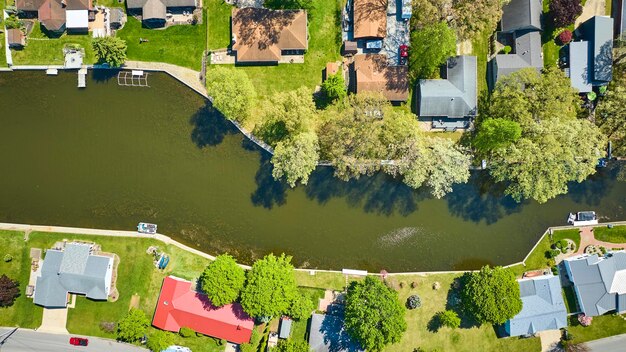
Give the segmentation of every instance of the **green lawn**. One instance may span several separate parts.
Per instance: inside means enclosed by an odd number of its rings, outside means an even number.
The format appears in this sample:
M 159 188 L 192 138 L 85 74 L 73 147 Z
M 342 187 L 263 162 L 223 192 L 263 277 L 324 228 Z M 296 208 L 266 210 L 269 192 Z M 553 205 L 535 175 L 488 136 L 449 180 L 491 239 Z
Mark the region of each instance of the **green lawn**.
M 28 38 L 26 47 L 21 50 L 12 50 L 13 65 L 44 65 L 48 64 L 55 65 L 63 65 L 64 61 L 63 50 L 66 44 L 76 44 L 85 49 L 85 57 L 82 61 L 86 64 L 91 64 L 95 63 L 95 57 L 91 46 L 92 38 L 89 34 L 72 35 L 64 34 L 57 38 L 49 38 L 42 31 L 40 24 L 36 22 L 31 33 Z
M 231 12 L 232 6 L 226 3 L 222 0 L 205 0 L 204 5 L 207 11 L 207 19 L 208 23 L 207 30 L 207 48 L 210 50 L 227 48 L 230 44 L 231 40 L 230 25 Z
M 0 67 L 5 67 L 7 66 L 5 49 L 4 46 L 5 41 L 4 36 L 5 35 L 3 31 L 1 34 L 0 32 Z
M 487 63 L 489 44 L 489 39 L 491 35 L 491 31 L 485 31 L 472 40 L 472 54 L 477 56 L 478 78 L 478 83 L 479 93 L 482 91 L 487 91 L 488 87 L 487 82 Z
M 592 324 L 588 327 L 584 327 L 579 324 L 576 316 L 571 316 L 569 319 L 569 331 L 574 337 L 574 343 L 580 343 L 607 337 L 626 333 L 626 322 L 622 316 L 616 315 L 602 315 L 604 316 L 593 317 Z
M 142 28 L 141 22 L 129 15 L 128 21 L 123 28 L 117 32 L 117 36 L 127 41 L 128 48 L 127 53 L 127 59 L 141 61 L 163 62 L 191 68 L 197 70 L 201 70 L 202 56 L 205 48 L 206 38 L 206 15 L 203 24 L 193 25 L 179 25 L 170 27 L 166 29 L 152 29 Z M 141 44 L 140 45 L 139 38 L 147 39 L 149 41 Z
M 580 234 L 580 230 L 578 229 L 570 229 L 566 230 L 557 230 L 553 232 L 552 239 L 552 243 L 555 243 L 563 239 L 569 239 L 573 241 L 576 245 L 576 249 L 577 251 L 580 247 L 580 243 L 581 239 Z
M 292 330 L 291 334 L 291 338 L 296 339 L 304 340 L 308 340 L 308 327 L 309 319 L 301 319 L 303 320 L 293 322 Z M 311 299 L 311 300 L 317 308 L 317 306 L 320 298 L 324 298 L 324 289 L 304 288 L 300 288 L 300 292 Z
M 10 263 L 0 261 L 0 275 L 4 274 L 12 279 L 20 281 L 20 288 L 21 294 L 11 307 L 0 308 L 0 326 L 17 326 L 25 328 L 36 328 L 41 325 L 42 312 L 42 308 L 34 305 L 31 299 L 26 297 L 24 293 L 29 280 L 30 272 L 30 266 L 29 247 L 23 239 L 23 233 L 10 231 L 0 231 L 0 258 L 3 258 L 6 254 L 10 254 L 14 258 Z
M 242 66 L 235 68 L 245 71 L 253 82 L 259 99 L 265 100 L 274 92 L 295 90 L 303 85 L 312 89 L 317 85 L 321 84 L 322 71 L 325 67 L 326 63 L 339 60 L 341 42 L 339 17 L 342 0 L 317 0 L 309 15 L 309 48 L 305 56 L 305 62 L 301 64 L 280 64 L 276 66 Z
M 346 283 L 345 277 L 342 274 L 329 272 L 318 272 L 314 275 L 310 275 L 309 271 L 295 271 L 296 280 L 298 285 L 303 287 L 318 288 L 338 290 L 341 291 L 345 289 Z
M 115 0 L 96 0 L 96 3 L 99 5 L 107 7 L 118 7 L 125 8 L 125 1 L 119 2 L 121 1 Z
M 614 243 L 626 243 L 626 226 L 616 226 L 611 229 L 605 226 L 599 227 L 594 227 L 594 235 L 597 240 L 602 241 Z
M 538 244 L 535 249 L 531 252 L 526 261 L 525 266 L 520 264 L 512 267 L 511 268 L 517 276 L 521 276 L 524 272 L 539 269 L 548 268 L 554 265 L 554 261 L 546 258 L 545 254 L 550 248 L 551 244 L 549 236 L 544 236 L 542 240 Z
M 554 42 L 554 38 L 556 30 L 552 22 L 549 18 L 549 6 L 550 0 L 544 0 L 543 3 L 544 27 L 542 34 L 542 46 L 544 58 L 544 67 L 556 66 L 558 58 L 560 47 Z

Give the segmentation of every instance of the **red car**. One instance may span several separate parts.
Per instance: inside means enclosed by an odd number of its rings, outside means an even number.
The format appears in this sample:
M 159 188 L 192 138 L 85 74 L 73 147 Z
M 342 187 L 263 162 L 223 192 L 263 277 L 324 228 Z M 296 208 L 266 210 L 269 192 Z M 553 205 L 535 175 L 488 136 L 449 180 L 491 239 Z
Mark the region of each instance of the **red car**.
M 88 339 L 84 338 L 75 337 L 71 337 L 69 341 L 70 344 L 76 346 L 88 346 Z
M 404 44 L 403 44 L 399 46 L 400 53 L 400 57 L 404 58 L 408 57 L 408 46 Z

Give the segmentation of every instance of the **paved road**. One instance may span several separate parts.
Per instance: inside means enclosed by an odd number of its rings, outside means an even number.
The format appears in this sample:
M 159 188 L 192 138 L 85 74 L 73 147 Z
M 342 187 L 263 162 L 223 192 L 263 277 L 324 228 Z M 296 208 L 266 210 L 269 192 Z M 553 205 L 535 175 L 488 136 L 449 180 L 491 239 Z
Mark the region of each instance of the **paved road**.
M 597 340 L 587 342 L 587 344 L 590 348 L 592 352 L 623 352 L 626 348 L 626 334 L 621 334 L 623 335 L 619 335 Z
M 71 346 L 68 339 L 72 336 L 80 336 L 78 335 L 52 334 L 39 332 L 31 330 L 25 330 L 19 329 L 0 345 L 0 352 L 67 352 L 72 351 L 95 352 L 144 352 L 148 350 L 142 348 L 109 340 L 92 337 L 88 337 L 90 344 L 86 347 Z M 8 328 L 0 328 L 0 342 L 2 342 L 6 336 L 12 329 Z

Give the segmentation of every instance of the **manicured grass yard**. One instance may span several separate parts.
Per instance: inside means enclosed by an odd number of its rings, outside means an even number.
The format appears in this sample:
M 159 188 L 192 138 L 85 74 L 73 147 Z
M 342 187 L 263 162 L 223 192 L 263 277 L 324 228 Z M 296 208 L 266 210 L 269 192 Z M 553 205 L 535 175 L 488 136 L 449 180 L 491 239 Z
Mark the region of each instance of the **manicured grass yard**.
M 5 35 L 3 31 L 1 34 L 0 32 L 0 67 L 5 67 L 7 66 L 6 59 L 4 44 L 5 42 L 4 35 Z
M 30 273 L 30 266 L 29 247 L 23 239 L 23 232 L 4 231 L 0 230 L 0 258 L 3 258 L 6 254 L 10 254 L 14 258 L 10 263 L 0 261 L 0 275 L 4 274 L 14 280 L 18 280 L 20 284 L 20 290 L 21 294 L 11 307 L 0 308 L 0 326 L 17 326 L 25 328 L 35 328 L 41 325 L 42 308 L 34 305 L 31 299 L 25 296 L 25 289 L 28 284 Z
M 487 31 L 482 33 L 472 40 L 472 54 L 477 56 L 478 84 L 479 92 L 487 91 L 488 87 L 487 82 L 487 61 L 488 55 L 489 39 L 491 35 L 491 31 Z
M 552 243 L 555 243 L 561 240 L 565 239 L 569 239 L 573 241 L 576 245 L 576 250 L 578 250 L 580 246 L 581 237 L 580 236 L 580 230 L 578 229 L 570 229 L 566 230 L 558 230 L 553 232 L 552 239 Z
M 64 61 L 63 50 L 66 44 L 77 44 L 85 49 L 85 56 L 83 60 L 84 64 L 91 64 L 95 63 L 95 57 L 91 46 L 92 38 L 90 34 L 72 35 L 64 34 L 57 38 L 48 38 L 42 31 L 40 24 L 36 21 L 32 33 L 28 36 L 26 48 L 19 50 L 12 50 L 13 61 L 14 65 L 43 65 L 47 64 L 58 65 L 63 65 Z
M 594 235 L 597 240 L 602 241 L 614 243 L 626 243 L 626 226 L 616 226 L 611 229 L 605 226 L 599 227 L 594 227 Z
M 594 317 L 591 326 L 585 327 L 581 326 L 578 321 L 576 316 L 569 317 L 569 331 L 574 337 L 574 343 L 580 343 L 607 337 L 626 333 L 626 322 L 622 316 L 616 315 L 606 315 L 602 316 Z
M 235 68 L 245 71 L 253 82 L 259 99 L 265 100 L 274 92 L 295 90 L 303 85 L 312 89 L 317 85 L 321 84 L 322 76 L 322 71 L 325 67 L 326 63 L 340 60 L 340 27 L 338 15 L 342 4 L 342 0 L 316 0 L 309 16 L 309 49 L 305 55 L 304 64 L 280 64 L 276 66 L 243 66 Z
M 166 29 L 153 29 L 143 28 L 141 22 L 131 16 L 128 16 L 128 21 L 122 29 L 117 32 L 117 36 L 127 41 L 128 48 L 127 55 L 127 60 L 163 62 L 191 68 L 197 70 L 201 70 L 202 56 L 205 48 L 206 38 L 206 15 L 203 24 L 191 25 L 179 25 L 170 27 Z M 140 44 L 139 38 L 147 39 L 148 42 Z
M 204 6 L 206 7 L 208 24 L 207 29 L 207 50 L 218 49 L 223 49 L 229 46 L 231 41 L 230 24 L 231 12 L 232 6 L 226 3 L 222 0 L 205 0 Z
M 546 251 L 550 250 L 551 243 L 549 237 L 550 236 L 544 236 L 542 240 L 538 244 L 528 257 L 525 263 L 527 265 L 517 265 L 510 268 L 515 272 L 515 274 L 520 277 L 524 272 L 534 270 L 548 268 L 555 264 L 552 260 L 547 259 L 545 255 Z

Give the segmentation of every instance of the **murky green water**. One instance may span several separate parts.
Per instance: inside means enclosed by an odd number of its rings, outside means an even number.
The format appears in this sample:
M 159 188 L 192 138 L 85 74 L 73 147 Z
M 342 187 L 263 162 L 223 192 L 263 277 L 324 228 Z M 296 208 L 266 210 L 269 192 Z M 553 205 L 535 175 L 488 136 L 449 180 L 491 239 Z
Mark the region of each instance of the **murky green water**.
M 458 186 L 453 194 L 442 200 L 430 199 L 425 192 L 416 192 L 383 175 L 347 183 L 331 178 L 332 169 L 321 168 L 313 175 L 308 186 L 292 190 L 272 180 L 268 158 L 212 111 L 198 95 L 165 75 L 154 74 L 149 77 L 150 88 L 119 87 L 114 79 L 92 77 L 83 91 L 76 88 L 77 78 L 75 73 L 49 77 L 40 72 L 0 73 L 0 221 L 133 230 L 139 221 L 156 222 L 161 232 L 211 253 L 231 252 L 245 262 L 271 251 L 291 253 L 296 264 L 322 268 L 349 268 L 396 271 L 463 269 L 476 268 L 485 263 L 508 264 L 522 259 L 547 226 L 563 224 L 569 211 L 593 209 L 608 220 L 626 219 L 626 183 L 616 181 L 617 169 L 607 170 L 582 184 L 573 186 L 570 194 L 540 206 L 531 201 L 520 205 L 505 197 L 480 174 L 475 174 L 470 184 Z

